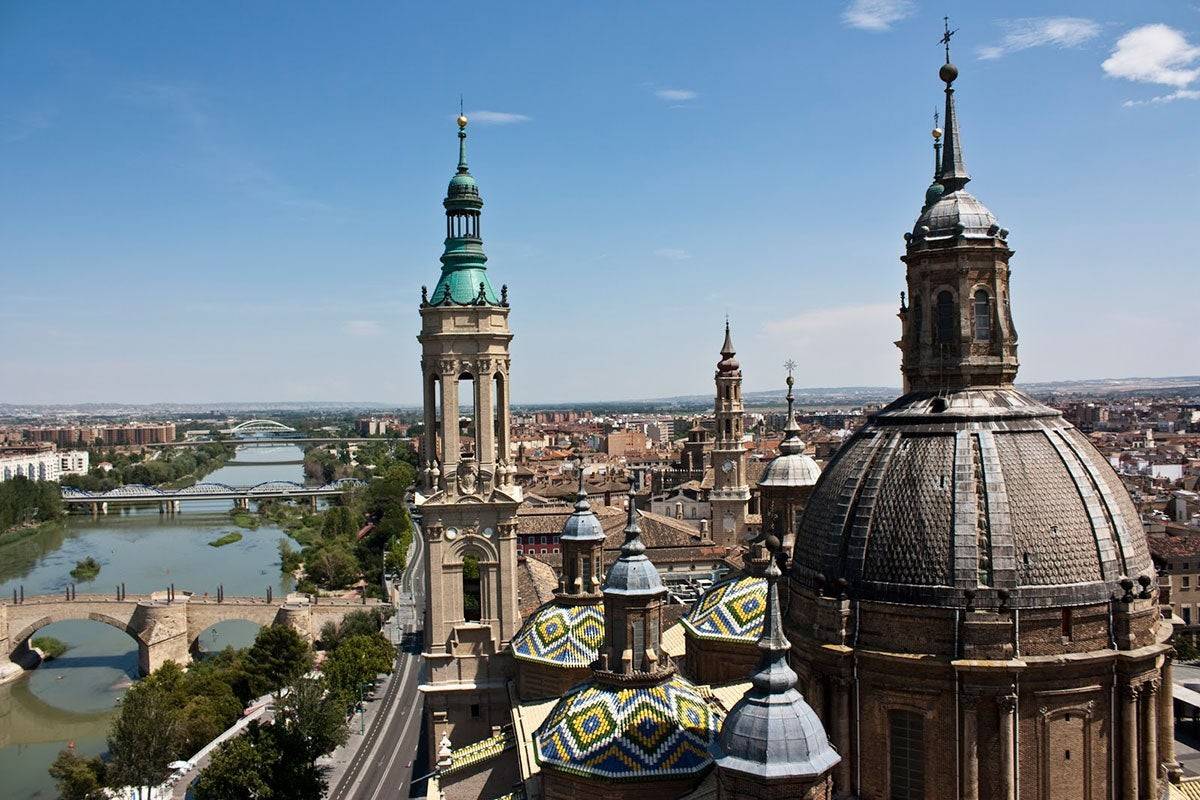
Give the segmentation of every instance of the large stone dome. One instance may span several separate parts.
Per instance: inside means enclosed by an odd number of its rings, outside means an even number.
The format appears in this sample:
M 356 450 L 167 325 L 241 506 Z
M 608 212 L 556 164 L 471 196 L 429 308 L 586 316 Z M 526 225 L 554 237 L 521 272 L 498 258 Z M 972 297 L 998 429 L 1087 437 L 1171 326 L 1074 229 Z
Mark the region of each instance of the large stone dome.
M 1088 439 L 1056 412 L 1011 387 L 911 393 L 891 403 L 857 432 L 820 476 L 802 521 L 794 549 L 793 580 L 814 591 L 845 591 L 857 598 L 928 606 L 1057 607 L 1103 602 L 1120 590 L 1120 579 L 1154 575 L 1140 516 L 1117 475 Z

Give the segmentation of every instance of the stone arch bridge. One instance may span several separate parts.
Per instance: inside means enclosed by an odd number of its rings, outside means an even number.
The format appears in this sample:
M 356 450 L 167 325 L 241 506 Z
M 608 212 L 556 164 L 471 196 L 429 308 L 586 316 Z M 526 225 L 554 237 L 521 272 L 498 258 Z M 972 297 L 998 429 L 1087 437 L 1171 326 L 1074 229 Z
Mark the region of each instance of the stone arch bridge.
M 326 622 L 340 623 L 347 614 L 358 610 L 382 608 L 385 604 L 379 601 L 321 599 L 315 603 L 306 595 L 291 594 L 283 601 L 268 601 L 262 598 L 225 596 L 222 600 L 177 592 L 171 601 L 166 591 L 147 595 L 125 595 L 123 599 L 100 595 L 77 595 L 69 601 L 61 595 L 28 597 L 18 604 L 0 603 L 0 682 L 19 673 L 18 665 L 30 657 L 29 641 L 39 630 L 52 623 L 67 620 L 96 620 L 125 631 L 138 643 L 140 673 L 145 675 L 170 660 L 182 665 L 189 664 L 201 633 L 216 623 L 234 620 L 245 620 L 264 626 L 277 623 L 292 627 L 311 642 Z

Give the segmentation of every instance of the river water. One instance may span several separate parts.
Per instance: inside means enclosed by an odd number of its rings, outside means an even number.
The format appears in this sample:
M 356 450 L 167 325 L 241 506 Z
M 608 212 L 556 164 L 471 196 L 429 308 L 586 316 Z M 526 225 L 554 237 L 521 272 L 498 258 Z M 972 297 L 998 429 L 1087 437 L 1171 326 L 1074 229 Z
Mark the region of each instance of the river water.
M 0 600 L 23 586 L 26 595 L 61 593 L 72 581 L 69 572 L 78 560 L 90 555 L 103 565 L 95 581 L 76 584 L 79 594 L 113 593 L 122 581 L 130 595 L 165 589 L 173 583 L 178 590 L 215 594 L 220 583 L 228 596 L 265 595 L 268 585 L 278 598 L 293 588 L 291 578 L 279 572 L 278 541 L 289 538 L 276 526 L 264 525 L 253 531 L 237 528 L 229 518 L 232 501 L 183 502 L 180 515 L 161 516 L 156 507 L 115 510 L 95 519 L 74 514 L 60 527 L 0 548 Z M 60 750 L 72 743 L 81 755 L 101 754 L 116 704 L 137 674 L 137 647 L 126 633 L 96 621 L 64 621 L 45 627 L 38 635 L 52 636 L 70 645 L 68 653 L 0 687 L 0 800 L 48 800 L 58 796 L 46 770 Z M 302 459 L 302 451 L 294 445 L 240 447 L 234 460 L 204 479 L 244 487 L 271 480 L 303 481 L 302 465 L 277 462 Z M 218 650 L 228 645 L 242 647 L 252 641 L 258 626 L 248 622 L 232 621 L 213 626 L 201 636 L 201 649 Z M 234 529 L 243 533 L 242 541 L 216 549 L 207 543 Z

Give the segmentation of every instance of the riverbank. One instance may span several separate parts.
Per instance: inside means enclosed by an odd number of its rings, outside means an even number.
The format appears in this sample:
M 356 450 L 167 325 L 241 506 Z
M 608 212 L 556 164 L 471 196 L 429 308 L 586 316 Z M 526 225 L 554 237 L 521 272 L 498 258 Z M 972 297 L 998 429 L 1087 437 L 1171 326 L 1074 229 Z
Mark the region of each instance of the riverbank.
M 65 519 L 61 517 L 52 520 L 21 525 L 0 533 L 0 548 L 46 533 L 65 530 Z
M 89 592 L 109 593 L 124 583 L 130 596 L 162 590 L 174 583 L 178 589 L 213 595 L 222 587 L 228 596 L 263 596 L 269 586 L 279 599 L 296 589 L 292 577 L 279 571 L 278 543 L 281 539 L 299 547 L 282 529 L 261 518 L 257 530 L 240 529 L 242 541 L 218 549 L 207 543 L 234 529 L 229 513 L 232 502 L 205 500 L 183 503 L 180 513 L 160 516 L 157 506 L 125 507 L 105 515 L 73 514 L 53 524 L 25 527 L 8 537 L 0 537 L 0 599 L 24 590 L 25 596 L 62 593 L 69 569 L 90 554 L 104 566 Z M 0 795 L 7 800 L 41 800 L 58 796 L 47 769 L 61 750 L 73 742 L 79 755 L 87 758 L 106 751 L 110 724 L 123 694 L 138 681 L 137 643 L 124 631 L 90 619 L 59 621 L 38 631 L 38 636 L 52 636 L 71 646 L 71 651 L 28 672 L 13 663 L 10 683 L 0 676 Z M 275 463 L 302 457 L 296 446 L 283 445 L 273 448 L 258 446 L 237 450 L 236 460 L 201 478 L 206 481 L 242 486 L 271 481 L 304 481 L 300 465 Z M 229 620 L 208 628 L 200 634 L 200 650 L 218 655 L 225 647 L 244 648 L 254 641 L 257 625 Z

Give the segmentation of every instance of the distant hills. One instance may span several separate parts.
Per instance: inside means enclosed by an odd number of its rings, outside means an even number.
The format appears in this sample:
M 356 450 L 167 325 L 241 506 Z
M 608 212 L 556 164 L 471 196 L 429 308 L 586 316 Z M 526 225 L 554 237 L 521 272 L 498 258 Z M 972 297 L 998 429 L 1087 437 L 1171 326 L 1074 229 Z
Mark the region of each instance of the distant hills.
M 347 414 L 414 410 L 416 406 L 364 401 L 323 402 L 269 402 L 257 403 L 235 401 L 214 403 L 160 403 L 138 404 L 123 403 L 27 404 L 0 403 L 0 419 L 79 418 L 117 417 L 121 418 L 244 415 L 251 413 L 266 416 L 274 412 L 290 415 L 303 414 L 338 416 Z M 1039 397 L 1072 397 L 1119 398 L 1123 396 L 1180 396 L 1200 402 L 1200 375 L 1185 376 L 1108 378 L 1065 381 L 1018 383 L 1022 390 Z M 712 394 L 697 394 L 638 400 L 617 400 L 562 403 L 514 403 L 514 408 L 525 411 L 540 409 L 584 409 L 612 413 L 651 412 L 685 412 L 712 408 Z M 888 402 L 900 394 L 899 386 L 861 386 L 857 387 L 796 387 L 797 405 L 804 407 L 845 407 Z M 747 407 L 782 406 L 783 390 L 777 389 L 744 392 Z

